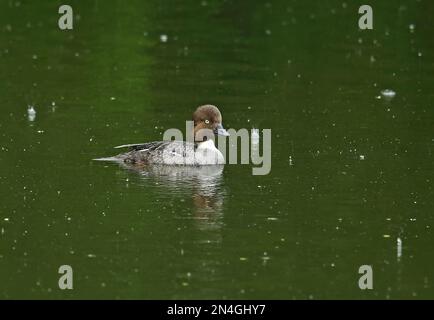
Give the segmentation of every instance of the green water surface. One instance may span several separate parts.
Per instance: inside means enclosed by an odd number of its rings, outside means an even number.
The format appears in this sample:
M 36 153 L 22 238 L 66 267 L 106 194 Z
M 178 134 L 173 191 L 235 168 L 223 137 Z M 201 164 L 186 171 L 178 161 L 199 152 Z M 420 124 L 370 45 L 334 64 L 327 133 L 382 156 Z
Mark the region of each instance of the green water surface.
M 358 25 L 360 1 L 247 1 L 243 0 L 167 1 L 70 1 L 75 17 L 73 30 L 63 32 L 57 26 L 61 1 L 0 0 L 0 299 L 55 299 L 369 299 L 434 298 L 434 189 L 434 1 L 370 1 L 374 15 L 374 30 L 360 31 Z M 166 128 L 184 128 L 196 106 L 212 103 L 222 110 L 225 128 L 272 129 L 272 167 L 269 175 L 252 176 L 252 165 L 226 165 L 223 170 L 151 168 L 140 172 L 91 159 L 115 154 L 115 145 L 160 140 Z M 59 290 L 59 266 L 71 265 L 74 277 L 74 290 Z M 360 265 L 372 265 L 374 289 L 361 291 L 358 285 Z M 380 94 L 387 88 L 397 93 L 391 100 Z M 28 104 L 35 107 L 35 119 L 27 115 Z

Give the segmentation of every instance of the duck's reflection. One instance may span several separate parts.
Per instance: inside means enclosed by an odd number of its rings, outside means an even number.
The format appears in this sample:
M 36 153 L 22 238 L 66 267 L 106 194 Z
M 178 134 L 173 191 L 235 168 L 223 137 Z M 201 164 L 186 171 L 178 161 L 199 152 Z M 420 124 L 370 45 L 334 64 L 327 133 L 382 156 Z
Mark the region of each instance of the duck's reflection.
M 223 223 L 223 206 L 226 193 L 222 182 L 224 165 L 194 166 L 161 166 L 156 165 L 140 167 L 121 163 L 120 165 L 125 169 L 136 172 L 145 181 L 151 180 L 159 185 L 162 190 L 169 195 L 176 195 L 190 198 L 194 209 L 193 216 L 197 228 L 201 230 L 216 230 L 220 229 Z
M 183 226 L 188 225 L 186 233 L 178 234 L 171 245 L 176 246 L 180 255 L 172 255 L 168 257 L 168 265 L 178 266 L 181 262 L 184 268 L 174 268 L 177 280 L 183 286 L 189 284 L 192 279 L 206 283 L 211 283 L 221 276 L 221 257 L 224 225 L 223 221 L 224 203 L 227 195 L 226 188 L 223 182 L 223 165 L 194 167 L 190 166 L 156 166 L 140 167 L 122 164 L 123 169 L 135 172 L 134 176 L 141 178 L 137 180 L 147 191 L 150 186 L 156 189 L 158 195 L 164 203 L 174 204 L 175 209 L 173 219 L 186 219 L 179 225 Z M 222 293 L 217 289 L 206 289 L 205 293 L 215 296 Z M 189 265 L 194 265 L 187 272 L 181 271 Z M 189 256 L 189 264 L 184 258 L 184 252 Z M 179 206 L 176 211 L 177 201 L 182 201 Z

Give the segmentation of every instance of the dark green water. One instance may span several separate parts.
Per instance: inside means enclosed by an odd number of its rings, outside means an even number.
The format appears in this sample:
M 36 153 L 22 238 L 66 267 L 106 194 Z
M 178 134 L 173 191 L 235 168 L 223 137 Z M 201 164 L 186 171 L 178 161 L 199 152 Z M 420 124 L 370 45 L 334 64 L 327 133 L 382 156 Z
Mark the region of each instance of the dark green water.
M 430 1 L 373 1 L 374 31 L 358 30 L 358 1 L 273 1 L 266 3 L 247 1 L 182 1 L 182 5 L 156 1 L 71 1 L 76 17 L 73 31 L 61 31 L 57 26 L 59 1 L 0 1 L 0 298 L 118 298 L 122 299 L 191 298 L 364 299 L 433 298 L 434 138 L 434 3 Z M 165 173 L 152 168 L 140 173 L 90 159 L 113 155 L 114 145 L 160 140 L 166 128 L 184 128 L 194 109 L 207 102 L 220 107 L 226 128 L 270 128 L 272 132 L 272 170 L 268 176 L 252 176 L 252 165 L 226 165 L 222 172 L 183 171 Z M 74 290 L 58 289 L 58 267 L 67 264 L 74 269 Z M 374 289 L 362 291 L 358 286 L 360 265 L 373 266 Z M 33 121 L 28 120 L 27 105 L 33 105 L 38 113 Z M 397 92 L 391 101 L 380 96 L 384 88 Z M 398 255 L 397 238 L 402 240 L 402 252 Z

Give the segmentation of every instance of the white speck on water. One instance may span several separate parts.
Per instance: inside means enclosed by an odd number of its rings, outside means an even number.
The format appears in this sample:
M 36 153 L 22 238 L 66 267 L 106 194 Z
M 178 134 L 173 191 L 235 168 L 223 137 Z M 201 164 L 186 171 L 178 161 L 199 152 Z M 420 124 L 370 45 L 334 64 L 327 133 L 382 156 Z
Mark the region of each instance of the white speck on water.
M 415 25 L 414 24 L 410 24 L 409 27 L 410 32 L 414 32 L 415 28 Z
M 110 100 L 114 101 L 115 99 L 116 101 L 116 97 L 110 97 Z
M 270 221 L 276 221 L 279 219 L 275 217 L 268 217 L 267 220 Z
M 259 129 L 257 129 L 253 128 L 251 131 L 251 143 L 254 144 L 258 144 L 260 139 Z
M 422 53 L 420 52 L 418 52 L 418 57 L 422 57 Z
M 9 220 L 9 218 L 4 218 L 4 221 L 8 222 Z
M 32 106 L 28 106 L 27 112 L 28 114 L 28 120 L 32 122 L 35 120 L 36 116 L 36 111 L 34 107 Z
M 291 154 L 289 157 L 289 165 L 292 166 L 293 166 L 293 160 Z
M 397 258 L 399 261 L 402 255 L 402 242 L 401 238 L 398 237 L 397 240 Z
M 160 41 L 164 43 L 166 43 L 168 40 L 168 36 L 166 34 L 162 34 L 161 36 L 160 34 Z
M 94 258 L 97 256 L 94 254 L 88 254 L 87 257 L 90 258 Z
M 383 238 L 390 238 L 390 235 L 386 234 L 385 235 L 384 233 Z
M 365 160 L 365 155 L 360 155 L 359 158 L 361 160 Z
M 267 29 L 268 30 L 265 30 L 266 35 L 271 35 L 271 30 Z
M 386 89 L 381 91 L 382 96 L 386 97 L 391 98 L 395 97 L 396 93 L 396 92 L 390 89 Z
M 410 218 L 411 223 L 412 222 L 415 222 L 416 220 L 416 218 Z

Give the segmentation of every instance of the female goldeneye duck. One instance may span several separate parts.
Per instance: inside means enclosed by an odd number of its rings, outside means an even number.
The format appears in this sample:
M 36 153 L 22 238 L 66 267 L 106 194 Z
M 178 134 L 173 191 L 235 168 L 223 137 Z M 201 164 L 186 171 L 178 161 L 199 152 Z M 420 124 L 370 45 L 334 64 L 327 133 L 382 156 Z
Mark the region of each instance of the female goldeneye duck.
M 115 148 L 122 148 L 126 147 L 131 148 L 129 152 L 118 155 L 114 158 L 129 164 L 139 164 L 137 165 L 150 164 L 179 165 L 215 165 L 224 164 L 224 158 L 221 152 L 216 148 L 213 140 L 209 137 L 211 132 L 217 135 L 229 136 L 228 132 L 223 128 L 222 121 L 222 116 L 218 108 L 212 105 L 204 105 L 197 108 L 193 114 L 194 130 L 194 142 L 178 141 L 159 141 L 140 144 L 124 145 Z

